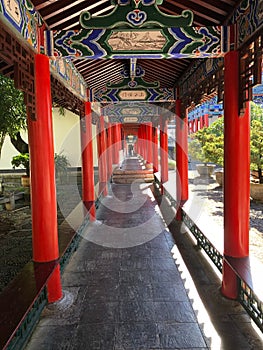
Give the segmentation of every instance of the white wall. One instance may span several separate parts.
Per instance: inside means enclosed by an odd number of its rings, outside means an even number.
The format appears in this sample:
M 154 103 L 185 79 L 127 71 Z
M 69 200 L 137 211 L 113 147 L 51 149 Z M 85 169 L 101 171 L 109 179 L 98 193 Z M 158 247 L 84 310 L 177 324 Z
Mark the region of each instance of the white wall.
M 58 108 L 53 108 L 53 123 L 54 143 L 55 153 L 61 153 L 67 156 L 72 167 L 76 167 L 81 166 L 80 136 L 79 116 L 78 116 L 67 110 L 65 110 L 65 115 L 63 116 L 59 115 Z M 0 169 L 12 169 L 11 161 L 12 157 L 19 153 L 12 144 L 8 136 L 7 136 L 4 143 L 1 156 L 0 163 Z M 94 166 L 97 166 L 97 155 L 96 132 L 96 128 L 93 124 L 92 128 L 93 138 L 93 148 Z M 26 132 L 22 132 L 21 135 L 24 140 L 28 142 Z
M 80 139 L 80 135 L 79 116 L 78 116 L 67 110 L 65 110 L 65 115 L 59 115 L 59 108 L 53 108 L 53 123 L 54 143 L 55 153 L 66 155 L 72 167 L 82 166 L 81 165 Z
M 0 169 L 12 169 L 11 161 L 13 156 L 20 154 L 12 144 L 9 137 L 10 136 L 6 136 L 1 153 L 0 162 Z M 22 130 L 21 135 L 22 137 L 25 142 L 28 142 L 27 133 L 23 131 Z

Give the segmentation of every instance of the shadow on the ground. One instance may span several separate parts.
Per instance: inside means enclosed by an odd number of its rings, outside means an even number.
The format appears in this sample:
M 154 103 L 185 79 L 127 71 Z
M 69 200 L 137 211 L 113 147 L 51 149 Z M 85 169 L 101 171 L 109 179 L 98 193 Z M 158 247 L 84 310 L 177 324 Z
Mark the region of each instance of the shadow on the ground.
M 216 184 L 214 179 L 209 179 L 205 180 L 199 177 L 189 180 L 190 185 L 191 183 L 197 187 L 191 190 L 196 195 L 205 200 L 208 200 L 216 202 L 210 206 L 211 215 L 215 216 L 219 216 L 223 217 L 223 207 L 217 205 L 220 203 L 223 205 L 223 187 Z M 263 203 L 252 200 L 250 202 L 250 228 L 255 228 L 260 232 L 263 238 Z M 214 187 L 211 186 L 214 184 Z

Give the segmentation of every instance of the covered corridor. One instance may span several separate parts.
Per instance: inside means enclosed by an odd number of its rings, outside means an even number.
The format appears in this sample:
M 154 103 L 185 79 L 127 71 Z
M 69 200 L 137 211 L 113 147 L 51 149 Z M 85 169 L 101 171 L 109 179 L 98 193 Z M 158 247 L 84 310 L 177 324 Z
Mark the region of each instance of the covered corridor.
M 0 344 L 7 350 L 22 349 L 41 317 L 28 348 L 141 349 L 216 349 L 262 349 L 262 341 L 252 328 L 251 319 L 263 331 L 262 286 L 252 267 L 249 252 L 250 178 L 250 102 L 253 98 L 253 87 L 262 83 L 263 24 L 262 1 L 245 0 L 193 1 L 132 0 L 104 0 L 87 2 L 82 0 L 50 1 L 22 0 L 17 7 L 17 1 L 0 1 L 0 73 L 12 79 L 16 88 L 22 91 L 25 103 L 30 163 L 30 191 L 32 222 L 32 258 L 0 295 L 1 331 Z M 223 159 L 224 163 L 224 231 L 221 236 L 222 250 L 218 249 L 185 211 L 189 201 L 188 160 L 188 134 L 209 126 L 208 108 L 191 120 L 191 110 L 216 98 L 216 102 L 223 103 L 224 129 Z M 57 197 L 54 158 L 53 106 L 72 111 L 78 119 L 78 136 L 69 145 L 78 157 L 81 180 L 76 185 L 80 202 L 66 218 L 62 235 L 58 235 Z M 168 193 L 168 124 L 171 120 L 175 128 L 175 143 L 176 177 L 171 187 L 175 194 Z M 201 247 L 221 274 L 219 280 L 210 266 L 184 237 L 181 227 L 184 223 L 197 241 L 196 249 Z M 198 291 L 207 312 L 205 320 L 200 319 L 201 312 L 196 308 L 188 283 Z M 141 183 L 133 178 L 138 170 L 148 183 Z M 181 267 L 186 265 L 191 272 L 191 278 L 186 269 L 182 274 Z M 211 326 L 211 334 L 205 330 L 207 324 Z M 129 179 L 119 178 L 129 174 Z

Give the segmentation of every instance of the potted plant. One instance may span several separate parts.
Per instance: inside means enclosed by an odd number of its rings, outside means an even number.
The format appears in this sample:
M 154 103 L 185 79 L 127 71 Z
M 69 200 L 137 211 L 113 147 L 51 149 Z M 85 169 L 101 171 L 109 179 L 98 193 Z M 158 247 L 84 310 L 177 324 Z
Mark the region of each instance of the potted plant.
M 218 120 L 208 127 L 204 127 L 204 128 L 191 135 L 191 141 L 189 144 L 189 155 L 194 159 L 201 161 L 203 163 L 195 165 L 200 176 L 210 176 L 214 173 L 215 164 L 219 165 L 223 165 L 223 118 L 219 118 Z
M 18 155 L 13 157 L 11 163 L 14 169 L 15 168 L 20 168 L 18 167 L 25 169 L 26 175 L 22 175 L 21 180 L 21 182 L 22 186 L 27 187 L 29 187 L 30 183 L 30 172 L 29 153 L 22 153 Z

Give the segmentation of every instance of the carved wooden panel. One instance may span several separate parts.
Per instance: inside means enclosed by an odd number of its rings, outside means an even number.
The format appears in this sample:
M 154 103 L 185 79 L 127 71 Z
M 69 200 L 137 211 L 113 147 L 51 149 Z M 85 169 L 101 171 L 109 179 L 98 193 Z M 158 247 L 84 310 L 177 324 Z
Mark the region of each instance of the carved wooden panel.
M 224 75 L 223 65 L 220 65 L 214 73 L 200 81 L 201 68 L 196 70 L 191 79 L 193 84 L 189 84 L 189 90 L 182 95 L 180 93 L 179 95 L 182 102 L 181 105 L 181 112 L 182 116 L 185 116 L 185 110 L 190 107 L 197 105 L 206 101 L 210 99 L 217 94 L 219 103 L 223 100 Z M 198 86 L 194 81 L 199 81 Z
M 85 115 L 85 106 L 84 101 L 81 100 L 64 86 L 57 78 L 52 75 L 51 78 L 51 89 L 52 99 L 53 103 L 54 103 L 67 109 L 78 115 L 82 116 L 81 117 Z
M 240 51 L 240 87 L 239 106 L 241 114 L 244 107 L 245 102 L 251 101 L 253 96 L 252 91 L 253 86 L 257 85 L 262 83 L 262 72 L 263 42 L 263 35 L 261 34 L 256 37 Z

